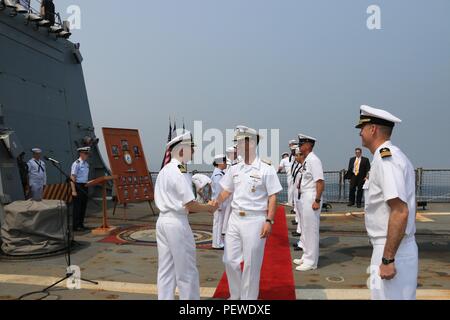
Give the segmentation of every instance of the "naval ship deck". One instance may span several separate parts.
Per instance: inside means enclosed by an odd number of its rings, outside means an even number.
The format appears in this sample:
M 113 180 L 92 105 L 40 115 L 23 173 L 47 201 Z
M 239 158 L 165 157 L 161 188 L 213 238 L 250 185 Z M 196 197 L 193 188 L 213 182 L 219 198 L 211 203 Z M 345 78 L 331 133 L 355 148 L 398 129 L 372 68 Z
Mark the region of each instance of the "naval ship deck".
M 157 255 L 154 228 L 157 217 L 152 214 L 147 203 L 130 205 L 125 213 L 121 207 L 117 209 L 114 218 L 109 208 L 110 224 L 121 228 L 118 236 L 96 236 L 90 233 L 76 235 L 77 245 L 71 257 L 72 264 L 80 266 L 83 278 L 100 281 L 98 286 L 83 282 L 81 290 L 68 290 L 64 283 L 52 290 L 50 297 L 39 293 L 25 299 L 54 299 L 69 300 L 78 299 L 89 300 L 156 299 Z M 291 264 L 295 288 L 295 298 L 300 299 L 369 299 L 369 292 L 366 285 L 371 252 L 364 226 L 364 217 L 362 212 L 348 212 L 348 208 L 341 204 L 334 204 L 332 211 L 322 213 L 319 269 L 307 273 L 295 271 L 295 266 Z M 417 239 L 419 247 L 419 276 L 418 299 L 450 299 L 450 204 L 430 204 L 427 211 L 419 211 L 417 222 Z M 0 257 L 0 299 L 16 299 L 27 292 L 38 291 L 51 284 L 65 275 L 66 261 L 64 255 L 36 259 L 12 260 L 6 257 Z M 212 215 L 205 213 L 190 215 L 190 221 L 197 240 L 197 263 L 199 268 L 202 299 L 212 299 L 224 271 L 222 260 L 223 252 L 210 249 L 210 234 L 212 227 Z M 93 228 L 101 225 L 101 215 L 99 207 L 91 204 L 86 225 Z M 291 222 L 293 216 L 289 214 L 290 210 L 286 208 L 286 214 L 291 258 L 299 257 L 299 253 L 293 251 L 292 244 L 295 240 L 290 233 L 296 229 Z

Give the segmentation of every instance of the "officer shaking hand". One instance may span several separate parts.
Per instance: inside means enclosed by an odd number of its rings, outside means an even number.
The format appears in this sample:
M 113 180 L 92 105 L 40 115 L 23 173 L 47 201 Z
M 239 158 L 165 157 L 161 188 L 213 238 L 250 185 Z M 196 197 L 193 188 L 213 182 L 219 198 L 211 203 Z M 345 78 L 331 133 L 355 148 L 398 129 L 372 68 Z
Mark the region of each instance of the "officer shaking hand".
M 188 219 L 188 214 L 207 211 L 212 214 L 217 210 L 216 206 L 198 203 L 195 198 L 191 185 L 184 176 L 183 170 L 186 163 L 192 160 L 195 145 L 192 141 L 192 136 L 190 132 L 186 132 L 171 140 L 166 147 L 171 151 L 171 161 L 159 172 L 155 186 L 155 202 L 160 212 L 156 227 L 156 231 L 158 254 L 158 274 L 157 283 L 159 300 L 175 300 L 175 289 L 178 288 L 180 300 L 200 300 L 200 293 L 199 276 L 196 261 L 196 243 Z
M 232 207 L 225 239 L 224 262 L 230 290 L 231 300 L 257 300 L 259 295 L 260 274 L 262 265 L 266 239 L 270 235 L 276 212 L 276 197 L 282 188 L 275 170 L 272 166 L 260 159 L 257 154 L 257 147 L 261 138 L 256 130 L 243 126 L 238 126 L 235 131 L 235 139 L 237 143 L 237 154 L 242 156 L 242 161 L 228 169 L 220 184 L 223 190 L 214 203 L 219 206 L 233 193 Z M 245 268 L 241 270 L 242 260 Z

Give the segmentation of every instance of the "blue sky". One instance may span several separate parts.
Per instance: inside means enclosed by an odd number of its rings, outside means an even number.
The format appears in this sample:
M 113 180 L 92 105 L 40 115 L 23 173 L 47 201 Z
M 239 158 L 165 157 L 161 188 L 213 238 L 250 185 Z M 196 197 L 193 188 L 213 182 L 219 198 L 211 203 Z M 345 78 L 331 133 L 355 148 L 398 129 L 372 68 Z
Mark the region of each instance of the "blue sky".
M 73 3 L 81 7 L 81 30 L 75 30 L 71 41 L 80 42 L 84 61 L 83 66 L 96 133 L 101 137 L 101 126 L 139 128 L 151 170 L 159 169 L 167 136 L 168 116 L 176 117 L 179 125 L 184 117 L 188 129 L 192 129 L 194 120 L 202 120 L 204 128 L 228 129 L 242 123 L 257 128 L 280 129 L 280 145 L 284 146 L 300 132 L 316 137 L 319 141 L 316 152 L 321 157 L 326 170 L 344 169 L 355 147 L 360 145 L 358 131 L 354 129 L 361 103 L 386 108 L 404 121 L 396 129 L 393 141 L 409 156 L 414 165 L 430 168 L 450 168 L 450 18 L 450 0 L 398 0 L 394 1 L 334 0 L 145 0 L 129 2 L 114 0 L 55 0 L 58 10 L 67 18 L 66 8 Z M 369 30 L 366 25 L 368 6 L 373 4 L 381 8 L 381 30 Z

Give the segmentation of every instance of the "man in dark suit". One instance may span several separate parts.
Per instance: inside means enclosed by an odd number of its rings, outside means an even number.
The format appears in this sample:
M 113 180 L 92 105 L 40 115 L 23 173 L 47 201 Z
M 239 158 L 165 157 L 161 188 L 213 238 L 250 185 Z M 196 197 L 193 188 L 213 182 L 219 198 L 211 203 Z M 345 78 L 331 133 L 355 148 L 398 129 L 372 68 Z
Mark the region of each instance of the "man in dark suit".
M 346 179 L 350 180 L 350 184 L 349 201 L 348 206 L 355 206 L 355 193 L 356 195 L 356 203 L 358 208 L 361 208 L 362 204 L 363 188 L 364 183 L 368 176 L 370 169 L 370 163 L 368 158 L 362 156 L 362 148 L 355 148 L 355 157 L 351 158 L 349 162 L 348 170 L 345 177 Z

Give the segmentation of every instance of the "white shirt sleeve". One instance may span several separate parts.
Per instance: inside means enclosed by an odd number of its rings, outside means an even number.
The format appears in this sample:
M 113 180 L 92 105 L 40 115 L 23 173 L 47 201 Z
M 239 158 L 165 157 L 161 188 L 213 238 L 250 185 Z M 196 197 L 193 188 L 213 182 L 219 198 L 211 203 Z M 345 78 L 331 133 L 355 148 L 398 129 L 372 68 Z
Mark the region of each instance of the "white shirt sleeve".
M 219 172 L 220 173 L 215 173 L 211 178 L 212 183 L 215 184 L 219 184 L 220 180 L 223 178 L 224 174 L 222 174 Z
M 75 176 L 75 178 L 78 174 L 79 167 L 77 162 L 75 162 L 72 164 L 71 171 L 71 175 Z
M 283 190 L 277 174 L 275 170 L 271 165 L 267 170 L 267 172 L 265 178 L 265 184 L 267 192 L 269 196 L 276 194 Z
M 203 178 L 204 176 L 202 183 L 202 187 L 206 187 L 205 186 L 212 183 L 211 177 L 210 179 L 208 176 L 204 175 Z
M 183 176 L 183 175 L 180 171 L 180 174 L 173 178 L 176 178 L 174 179 L 173 179 L 177 194 L 178 194 L 178 198 L 181 199 L 183 206 L 184 206 L 195 199 L 192 188 L 191 187 Z
M 31 172 L 32 164 L 30 159 L 27 163 L 28 174 L 32 173 Z
M 403 169 L 397 164 L 392 159 L 382 159 L 382 163 L 380 167 L 381 173 L 380 171 L 381 188 L 383 193 L 384 201 L 392 200 L 393 199 L 398 198 L 407 204 L 405 177 L 403 175 Z
M 211 177 L 212 183 L 212 187 L 213 199 L 216 199 L 222 190 L 221 191 L 220 180 L 222 179 L 223 175 L 220 173 L 216 173 L 218 172 L 212 174 L 214 175 Z
M 44 169 L 43 176 L 44 174 L 44 185 L 47 185 L 47 170 L 46 166 L 44 162 L 42 162 L 42 165 Z
M 200 189 L 200 183 L 197 178 L 198 177 L 194 176 L 192 178 L 192 182 L 194 185 L 197 191 L 198 190 Z
M 284 173 L 285 171 L 285 166 L 284 165 L 285 161 L 284 160 L 286 159 L 282 159 L 280 162 L 279 167 L 280 170 L 281 168 Z
M 226 191 L 232 193 L 234 192 L 233 173 L 234 169 L 233 171 L 231 167 L 226 173 L 222 179 L 220 181 L 220 186 Z
M 321 159 L 315 159 L 315 160 L 311 162 L 311 172 L 314 182 L 316 182 L 320 180 L 324 180 L 324 176 L 322 164 L 320 160 Z

